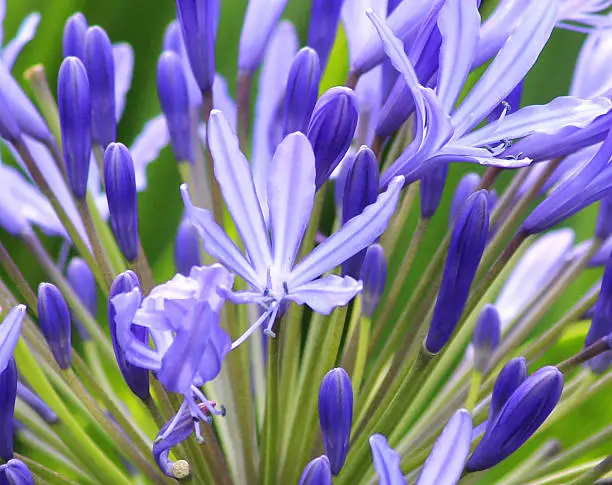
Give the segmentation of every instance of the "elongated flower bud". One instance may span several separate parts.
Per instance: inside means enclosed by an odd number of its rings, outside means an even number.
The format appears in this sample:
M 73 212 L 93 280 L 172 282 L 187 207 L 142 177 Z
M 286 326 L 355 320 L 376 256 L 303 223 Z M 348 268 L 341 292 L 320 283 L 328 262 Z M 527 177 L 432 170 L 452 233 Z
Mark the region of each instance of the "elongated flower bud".
M 496 380 L 492 394 L 490 409 L 489 414 L 489 419 L 493 419 L 499 412 L 514 392 L 524 381 L 527 377 L 527 364 L 524 357 L 516 357 L 507 362 L 500 372 Z
M 157 70 L 157 89 L 161 107 L 166 119 L 174 156 L 177 161 L 192 161 L 192 147 L 189 106 L 189 98 L 186 78 L 182 60 L 179 55 L 171 51 L 165 51 L 159 58 Z
M 137 287 L 140 287 L 138 279 L 134 272 L 128 270 L 118 275 L 113 282 L 109 291 L 108 306 L 109 328 L 117 362 L 120 370 L 128 386 L 132 392 L 142 400 L 146 400 L 150 397 L 149 386 L 149 370 L 138 367 L 128 362 L 124 352 L 119 343 L 117 334 L 118 328 L 115 320 L 116 312 L 111 302 L 114 297 L 122 293 L 126 293 Z M 137 325 L 132 325 L 132 332 L 136 338 L 143 342 L 148 342 L 149 333 L 147 328 Z
M 29 469 L 21 460 L 15 459 L 9 459 L 6 464 L 0 465 L 0 483 L 4 483 L 4 479 L 8 485 L 34 485 L 35 483 L 34 479 Z
M 174 255 L 175 264 L 177 272 L 182 274 L 188 276 L 193 266 L 200 266 L 201 262 L 200 257 L 200 245 L 197 231 L 187 218 L 183 218 L 178 229 L 175 242 Z
M 461 178 L 461 179 L 455 190 L 455 191 L 451 205 L 449 219 L 449 226 L 451 227 L 455 223 L 457 218 L 462 211 L 467 200 L 477 189 L 480 183 L 480 176 L 475 173 L 468 173 Z
M 378 244 L 373 244 L 367 249 L 359 279 L 363 282 L 362 301 L 362 312 L 364 316 L 370 317 L 373 315 L 384 292 L 386 280 L 387 264 L 383 248 Z
M 10 460 L 13 455 L 13 426 L 14 410 L 17 391 L 17 368 L 14 359 L 11 358 L 4 370 L 0 371 L 0 458 L 5 461 Z
M 612 196 L 607 196 L 600 200 L 599 210 L 597 220 L 595 231 L 595 236 L 602 240 L 606 240 L 612 233 Z
M 438 208 L 440 203 L 445 185 L 448 172 L 448 164 L 443 164 L 432 169 L 421 179 L 420 186 L 421 210 L 421 217 L 425 219 L 430 219 L 434 215 Z
M 138 256 L 138 215 L 134 166 L 133 161 L 128 149 L 122 143 L 112 143 L 106 149 L 104 159 L 104 170 L 106 193 L 108 201 L 111 227 L 120 249 L 128 261 L 135 261 Z
M 404 476 L 400 468 L 401 457 L 394 449 L 390 447 L 385 437 L 379 434 L 374 434 L 369 439 L 369 443 L 371 448 L 375 471 L 379 477 L 381 485 L 405 485 L 406 483 Z
M 326 65 L 335 40 L 340 14 L 344 0 L 313 0 L 312 2 L 308 40 L 307 44 L 316 51 L 318 55 L 323 69 Z
M 328 372 L 323 379 L 319 391 L 319 419 L 324 443 L 325 453 L 329 460 L 332 475 L 338 475 L 344 464 L 348 452 L 353 413 L 353 392 L 350 378 L 343 368 L 335 368 Z
M 472 471 L 479 471 L 492 467 L 509 456 L 522 446 L 547 418 L 560 399 L 563 387 L 563 375 L 556 367 L 548 366 L 540 369 L 524 381 L 512 394 L 503 407 L 495 417 L 489 420 L 484 436 L 468 461 L 467 470 Z
M 86 18 L 81 12 L 78 12 L 69 17 L 65 24 L 63 34 L 63 56 L 64 58 L 73 56 L 79 58 L 84 64 L 86 55 L 85 53 L 86 39 L 88 24 Z
M 487 304 L 481 312 L 475 326 L 472 341 L 475 353 L 474 368 L 483 374 L 488 366 L 488 362 L 493 352 L 499 343 L 501 332 L 501 323 L 499 314 L 493 305 Z
M 17 382 L 17 396 L 36 412 L 44 421 L 50 424 L 57 423 L 59 419 L 56 413 L 37 395 L 27 387 L 20 382 Z
M 375 155 L 369 147 L 362 146 L 358 152 L 353 162 L 347 171 L 345 178 L 343 198 L 342 219 L 343 223 L 362 213 L 367 206 L 375 202 L 379 191 L 379 174 L 378 163 Z M 363 250 L 342 264 L 343 274 L 358 278 L 365 255 L 365 250 Z
M 326 181 L 345 155 L 351 143 L 357 125 L 358 117 L 357 98 L 353 91 L 344 87 L 334 87 L 325 92 L 318 101 L 308 128 L 307 135 L 314 151 L 316 162 L 316 188 L 319 189 Z
M 106 32 L 97 25 L 88 30 L 86 38 L 86 65 L 90 88 L 92 114 L 91 118 L 92 136 L 93 142 L 100 145 L 104 148 L 110 143 L 116 140 L 115 79 L 115 69 L 111 42 Z
M 55 285 L 48 283 L 41 283 L 38 288 L 38 307 L 39 319 L 41 330 L 51 350 L 56 361 L 61 369 L 68 369 L 71 365 L 71 326 L 70 313 L 66 302 L 61 292 Z
M 332 475 L 330 467 L 330 463 L 327 456 L 323 455 L 314 459 L 307 464 L 302 474 L 298 485 L 332 485 Z
M 432 353 L 438 353 L 447 342 L 460 318 L 472 283 L 487 240 L 489 224 L 488 195 L 487 191 L 481 190 L 472 195 L 469 199 L 453 230 L 444 273 L 429 331 L 426 340 L 426 349 Z
M 612 333 L 612 258 L 610 258 L 605 268 L 598 300 L 593 310 L 593 316 L 590 327 L 585 340 L 585 347 L 592 345 L 599 339 Z M 607 351 L 591 359 L 587 363 L 592 371 L 599 374 L 604 372 L 609 366 L 612 361 L 612 351 Z
M 73 289 L 83 304 L 92 316 L 96 316 L 97 304 L 96 285 L 94 276 L 86 262 L 81 257 L 74 257 L 70 262 L 67 268 L 66 276 Z M 73 314 L 72 319 L 82 340 L 89 340 L 92 338 L 81 322 Z
M 180 23 L 187 54 L 193 74 L 202 92 L 208 92 L 212 90 L 215 73 L 215 45 L 220 9 L 220 0 L 176 0 L 177 17 Z
M 321 74 L 319 59 L 317 53 L 312 49 L 307 47 L 300 50 L 295 57 L 288 76 L 285 98 L 284 114 L 283 137 L 291 133 L 298 131 L 306 134 L 308 127 L 317 99 Z
M 470 450 L 472 435 L 472 418 L 469 412 L 463 408 L 455 412 L 437 440 L 420 473 L 415 485 L 455 485 L 459 480 L 464 468 L 466 459 Z
M 91 151 L 91 108 L 89 83 L 87 73 L 82 62 L 77 57 L 68 57 L 63 62 L 60 68 L 58 82 L 58 104 L 65 163 L 70 187 L 73 194 L 77 199 L 84 199 L 86 195 Z

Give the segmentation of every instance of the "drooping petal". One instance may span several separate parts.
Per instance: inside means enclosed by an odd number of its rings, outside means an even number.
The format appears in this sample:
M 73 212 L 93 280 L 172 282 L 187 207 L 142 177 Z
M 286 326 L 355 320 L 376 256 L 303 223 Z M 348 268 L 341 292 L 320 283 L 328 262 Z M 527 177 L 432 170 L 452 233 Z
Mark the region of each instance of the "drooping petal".
M 0 325 L 0 372 L 4 371 L 13 355 L 13 351 L 18 341 L 24 317 L 25 317 L 26 307 L 25 305 L 16 305 L 8 314 Z
M 397 452 L 390 447 L 385 437 L 379 434 L 374 434 L 369 438 L 369 442 L 372 452 L 375 470 L 379 478 L 379 485 L 406 485 L 406 481 L 400 468 L 401 457 Z
M 16 60 L 24 46 L 28 44 L 34 37 L 41 18 L 40 14 L 36 13 L 28 15 L 21 25 L 16 35 L 5 47 L 2 51 L 2 63 L 6 66 L 8 70 L 11 70 Z
M 113 52 L 115 79 L 115 113 L 117 122 L 121 119 L 124 109 L 126 101 L 126 96 L 130 89 L 132 81 L 134 62 L 134 55 L 132 47 L 126 43 L 113 44 Z
M 218 324 L 218 322 L 209 321 L 205 324 L 212 326 L 211 330 L 210 337 L 206 346 L 200 357 L 200 362 L 198 368 L 198 375 L 203 382 L 207 382 L 215 378 L 220 372 L 224 358 L 231 349 L 231 341 L 230 337 Z
M 317 312 L 328 315 L 335 307 L 347 305 L 362 289 L 362 283 L 349 276 L 342 277 L 335 275 L 329 275 L 300 285 L 291 289 L 286 298 L 295 302 L 300 305 L 305 304 Z

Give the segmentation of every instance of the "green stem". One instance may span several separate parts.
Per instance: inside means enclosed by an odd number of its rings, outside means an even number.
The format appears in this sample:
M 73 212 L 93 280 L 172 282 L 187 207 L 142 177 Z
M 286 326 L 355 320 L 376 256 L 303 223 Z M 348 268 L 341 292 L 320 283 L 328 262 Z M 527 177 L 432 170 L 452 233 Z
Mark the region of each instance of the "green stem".
M 356 359 L 352 377 L 352 381 L 355 395 L 359 395 L 359 392 L 361 385 L 365 368 L 369 344 L 371 324 L 371 318 L 362 315 L 358 324 L 359 330 L 359 339 Z
M 61 143 L 61 133 L 58 108 L 48 82 L 44 66 L 40 63 L 27 69 L 24 75 L 30 86 L 35 100 L 36 100 L 42 115 L 58 143 Z M 61 164 L 63 168 L 65 164 Z M 66 171 L 64 167 L 62 171 Z
M 142 286 L 143 292 L 146 295 L 152 290 L 155 284 L 152 272 L 142 245 L 140 239 L 138 241 L 138 254 L 136 260 L 130 263 L 130 267 L 138 276 Z
M 591 485 L 596 482 L 596 480 L 602 477 L 612 470 L 612 454 L 603 460 L 599 463 L 589 470 L 584 472 L 578 477 L 567 484 L 569 485 Z
M 0 263 L 15 285 L 31 311 L 37 316 L 37 297 L 19 269 L 10 256 L 3 244 L 0 241 Z
M 468 395 L 464 406 L 467 411 L 471 413 L 478 400 L 480 388 L 482 382 L 483 374 L 475 369 L 472 373 Z
M 261 484 L 266 485 L 273 485 L 277 483 L 278 477 L 278 465 L 279 445 L 278 441 L 279 405 L 278 383 L 279 371 L 279 342 L 278 337 L 269 340 L 268 349 L 267 383 L 266 396 L 266 407 L 263 434 L 262 443 L 262 458 L 260 464 L 261 468 L 259 474 Z
M 76 483 L 63 475 L 48 468 L 41 464 L 22 455 L 16 453 L 14 456 L 26 464 L 32 473 L 53 485 L 77 485 Z
M 420 183 L 417 182 L 410 185 L 406 190 L 400 209 L 395 213 L 389 226 L 382 236 L 381 240 L 381 244 L 384 249 L 387 259 L 391 259 L 396 248 L 397 244 L 407 222 L 413 207 L 414 203 L 417 199 L 420 191 Z

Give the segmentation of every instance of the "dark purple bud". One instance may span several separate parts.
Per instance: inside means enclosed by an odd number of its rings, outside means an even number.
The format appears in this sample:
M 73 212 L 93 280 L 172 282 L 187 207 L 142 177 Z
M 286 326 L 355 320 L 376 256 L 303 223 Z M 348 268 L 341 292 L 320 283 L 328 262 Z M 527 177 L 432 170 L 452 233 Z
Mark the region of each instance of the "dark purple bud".
M 64 154 L 69 184 L 73 195 L 78 199 L 84 199 L 86 195 L 91 151 L 91 108 L 89 84 L 87 73 L 83 64 L 77 57 L 68 57 L 63 62 L 60 68 L 58 82 L 58 104 Z
M 319 59 L 317 53 L 312 49 L 307 47 L 302 49 L 297 53 L 290 69 L 286 89 L 284 111 L 284 115 L 283 136 L 299 131 L 306 134 L 308 127 L 317 99 L 321 74 Z
M 315 50 L 318 55 L 323 68 L 326 66 L 332 47 L 334 43 L 342 6 L 344 0 L 312 0 L 310 22 L 307 45 Z
M 71 324 L 69 308 L 61 292 L 55 285 L 48 283 L 41 283 L 38 288 L 38 309 L 40 328 L 51 350 L 56 361 L 61 369 L 68 369 L 71 365 Z
M 367 317 L 371 317 L 376 309 L 381 298 L 385 288 L 386 278 L 387 264 L 383 248 L 378 244 L 373 244 L 367 250 L 361 269 L 361 273 L 359 279 L 363 282 L 362 301 L 362 314 Z
M 63 39 L 63 56 L 64 58 L 73 56 L 79 58 L 84 64 L 86 56 L 86 37 L 88 28 L 88 24 L 85 17 L 82 13 L 78 12 L 69 17 L 64 26 Z
M 425 219 L 430 219 L 435 213 L 439 206 L 445 185 L 449 167 L 448 164 L 444 163 L 432 169 L 421 179 L 420 184 L 421 212 L 421 217 Z
M 112 44 L 106 32 L 97 25 L 88 30 L 86 38 L 86 63 L 87 73 L 90 85 L 91 107 L 92 112 L 91 116 L 92 136 L 93 142 L 100 145 L 104 148 L 110 143 L 116 141 L 115 79 L 115 70 Z
M 469 471 L 478 471 L 488 469 L 508 457 L 524 444 L 548 417 L 560 399 L 564 382 L 563 375 L 556 367 L 548 366 L 540 369 L 524 381 L 514 392 L 497 415 L 488 422 L 483 438 L 474 451 L 465 468 Z
M 157 70 L 157 86 L 160 103 L 167 122 L 174 157 L 179 162 L 192 160 L 192 148 L 190 111 L 187 83 L 182 60 L 178 54 L 172 51 L 166 51 L 159 58 Z
M 319 391 L 319 418 L 324 444 L 325 454 L 329 460 L 329 466 L 333 475 L 338 475 L 344 464 L 348 452 L 353 414 L 353 393 L 351 381 L 345 370 L 341 368 L 335 368 L 328 372 L 323 379 Z
M 112 143 L 107 147 L 104 157 L 104 178 L 109 210 L 110 224 L 120 249 L 127 260 L 131 262 L 136 260 L 138 256 L 138 214 L 134 167 L 133 161 L 128 149 L 122 143 Z
M 450 210 L 449 224 L 452 228 L 457 218 L 461 212 L 467 200 L 477 189 L 480 184 L 481 180 L 480 176 L 478 174 L 470 172 L 463 176 L 460 181 L 455 190 Z
M 493 352 L 499 344 L 501 332 L 501 322 L 499 314 L 495 306 L 488 304 L 483 307 L 475 326 L 472 341 L 475 353 L 474 368 L 480 372 L 484 373 L 488 365 L 489 360 Z
M 499 120 L 502 116 L 506 116 L 519 110 L 522 96 L 524 82 L 522 80 L 508 95 L 505 100 L 500 103 L 488 116 L 489 123 Z
M 180 24 L 187 54 L 191 68 L 198 85 L 202 92 L 210 92 L 213 86 L 215 73 L 215 45 L 220 9 L 220 0 L 176 0 L 177 18 Z
M 13 113 L 4 93 L 0 89 L 0 137 L 10 142 L 18 141 L 21 138 L 22 132 L 19 124 Z
M 68 266 L 66 275 L 70 284 L 80 300 L 92 316 L 96 316 L 97 306 L 96 284 L 93 274 L 85 261 L 79 257 L 73 257 Z M 82 340 L 89 340 L 92 338 L 81 322 L 73 314 L 72 319 Z
M 603 337 L 609 335 L 612 331 L 612 256 L 606 265 L 602 280 L 600 292 L 598 299 L 594 307 L 593 316 L 590 327 L 585 340 L 585 347 L 590 346 Z M 607 370 L 612 362 L 612 351 L 607 351 L 589 360 L 587 364 L 593 372 L 600 374 Z
M 353 162 L 349 167 L 345 175 L 343 196 L 342 219 L 343 224 L 362 213 L 365 208 L 376 201 L 379 191 L 379 172 L 378 163 L 375 155 L 370 148 L 363 146 L 358 152 Z M 365 255 L 364 249 L 345 262 L 342 267 L 343 274 L 352 276 L 358 278 Z
M 46 422 L 50 424 L 54 424 L 58 422 L 58 417 L 56 413 L 37 395 L 27 387 L 20 382 L 17 382 L 17 396 L 31 408 Z
M 612 196 L 609 195 L 601 199 L 599 209 L 597 221 L 595 231 L 595 236 L 602 240 L 606 240 L 612 233 Z
M 172 448 L 178 444 L 186 440 L 194 430 L 194 424 L 193 419 L 189 412 L 183 410 L 180 415 L 174 417 L 161 428 L 153 445 L 152 454 L 160 470 L 167 476 L 173 478 L 186 478 L 189 474 L 189 464 L 184 460 L 172 461 L 169 456 Z M 166 433 L 172 423 L 175 423 L 170 433 Z
M 149 370 L 138 367 L 128 362 L 123 350 L 120 345 L 117 336 L 117 325 L 115 321 L 116 312 L 111 302 L 112 299 L 119 294 L 128 292 L 137 287 L 140 288 L 139 280 L 134 272 L 128 270 L 118 275 L 113 282 L 109 291 L 108 304 L 108 313 L 110 333 L 117 362 L 120 370 L 128 386 L 132 392 L 142 400 L 146 400 L 150 397 L 149 388 Z M 148 342 L 148 329 L 138 325 L 132 325 L 132 332 L 135 337 L 144 343 Z
M 0 466 L 0 483 L 10 485 L 34 485 L 35 483 L 33 476 L 27 466 L 21 461 L 17 459 L 11 459 L 5 464 Z
M 201 265 L 200 252 L 200 245 L 197 231 L 187 218 L 183 218 L 179 226 L 176 237 L 174 252 L 174 259 L 177 272 L 182 274 L 188 276 L 192 267 Z
M 13 423 L 15 402 L 17 393 L 17 366 L 13 357 L 8 362 L 7 366 L 0 374 L 0 458 L 5 461 L 10 460 L 13 455 Z
M 298 485 L 332 485 L 332 475 L 330 467 L 330 463 L 327 456 L 323 455 L 314 459 L 307 464 L 302 474 Z
M 308 129 L 307 135 L 314 151 L 316 162 L 316 186 L 317 190 L 322 186 L 343 158 L 351 144 L 358 121 L 358 111 L 356 94 L 350 89 L 345 87 L 334 87 L 325 92 L 317 102 Z
M 428 351 L 434 354 L 438 353 L 447 342 L 460 318 L 464 308 L 470 288 L 485 247 L 488 234 L 489 224 L 488 194 L 486 190 L 481 190 L 472 195 L 466 203 L 462 213 L 459 217 L 452 234 L 443 277 L 429 331 L 426 340 L 426 347 Z
M 492 394 L 489 416 L 490 420 L 494 419 L 499 413 L 510 397 L 519 386 L 524 382 L 527 377 L 527 364 L 524 357 L 516 357 L 506 363 L 500 372 L 496 380 Z

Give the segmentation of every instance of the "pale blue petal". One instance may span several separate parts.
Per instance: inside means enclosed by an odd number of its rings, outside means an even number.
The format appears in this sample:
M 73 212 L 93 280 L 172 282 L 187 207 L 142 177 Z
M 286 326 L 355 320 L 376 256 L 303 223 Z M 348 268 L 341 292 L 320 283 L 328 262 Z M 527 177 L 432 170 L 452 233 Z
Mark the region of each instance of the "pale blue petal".
M 230 337 L 223 329 L 219 327 L 218 323 L 208 322 L 206 324 L 212 326 L 209 340 L 200 358 L 198 369 L 199 377 L 205 382 L 209 381 L 215 378 L 221 370 L 222 364 L 225 357 L 230 350 L 232 342 Z
M 577 60 L 574 70 L 572 82 L 570 90 L 570 95 L 578 97 L 587 98 L 603 95 L 612 88 L 612 65 L 609 61 L 612 56 L 612 31 L 608 29 L 595 31 L 588 36 L 583 45 Z
M 244 154 L 240 151 L 238 139 L 234 134 L 220 111 L 212 110 L 208 125 L 208 139 L 211 153 L 214 160 L 214 173 L 219 185 L 228 210 L 240 235 L 252 265 L 258 274 L 265 274 L 270 266 L 271 262 L 270 242 L 251 174 L 250 166 Z
M 401 457 L 395 450 L 390 447 L 385 437 L 379 434 L 374 434 L 369 439 L 375 470 L 379 478 L 379 485 L 406 485 L 406 481 L 400 469 Z
M 343 2 L 341 14 L 341 18 L 347 39 L 350 65 L 353 65 L 361 51 L 365 48 L 369 40 L 376 41 L 377 35 L 371 23 L 366 16 L 366 10 L 371 9 L 384 19 L 387 9 L 387 0 L 352 0 Z M 358 86 L 364 81 L 361 78 Z
M 24 46 L 30 42 L 34 37 L 41 18 L 40 14 L 34 13 L 28 16 L 22 23 L 16 35 L 5 47 L 2 51 L 2 63 L 6 66 L 8 70 L 11 70 L 20 53 Z
M 425 163 L 431 166 L 441 163 L 450 163 L 454 162 L 461 163 L 474 163 L 486 166 L 493 166 L 503 168 L 509 168 L 513 169 L 527 166 L 531 164 L 532 160 L 528 158 L 506 158 L 494 156 L 488 149 L 469 146 L 452 144 L 446 146 L 442 149 L 433 157 Z
M 215 108 L 221 111 L 229 124 L 233 132 L 236 132 L 236 119 L 237 117 L 236 106 L 229 92 L 227 83 L 223 77 L 217 74 L 215 77 L 213 87 L 213 103 Z
M 13 351 L 19 339 L 21 328 L 26 311 L 26 305 L 16 305 L 7 315 L 0 326 L 0 373 L 4 371 L 13 355 Z
M 326 315 L 330 314 L 333 309 L 339 306 L 346 306 L 362 289 L 362 283 L 349 276 L 342 277 L 335 275 L 328 275 L 321 278 L 308 282 L 290 290 L 290 294 L 286 295 L 286 299 L 291 300 L 300 305 L 305 304 L 315 311 Z
M 289 288 L 295 288 L 308 282 L 331 270 L 377 240 L 386 228 L 389 221 L 395 210 L 405 178 L 398 176 L 391 181 L 386 191 L 379 195 L 376 202 L 366 207 L 361 214 L 351 219 L 315 249 L 299 263 L 295 266 L 290 275 L 289 282 Z
M 142 191 L 146 189 L 147 185 L 146 169 L 149 163 L 157 159 L 161 150 L 169 144 L 170 140 L 165 117 L 160 114 L 147 122 L 140 133 L 134 141 L 130 149 L 131 154 L 134 162 L 136 185 L 137 191 Z
M 115 78 L 115 101 L 116 119 L 118 122 L 121 118 L 125 107 L 127 93 L 129 92 L 132 82 L 134 62 L 134 55 L 132 47 L 128 43 L 113 44 L 113 54 Z

